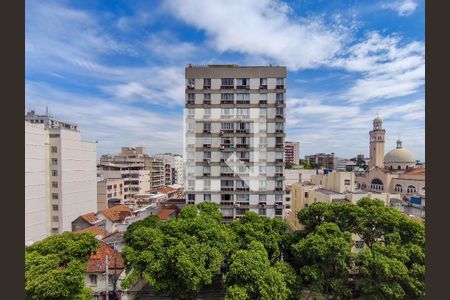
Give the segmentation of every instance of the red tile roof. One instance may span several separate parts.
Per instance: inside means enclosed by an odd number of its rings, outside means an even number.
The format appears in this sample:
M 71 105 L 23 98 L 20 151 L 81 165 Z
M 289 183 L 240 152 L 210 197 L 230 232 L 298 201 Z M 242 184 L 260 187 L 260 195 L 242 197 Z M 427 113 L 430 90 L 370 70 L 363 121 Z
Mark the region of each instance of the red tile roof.
M 168 220 L 170 216 L 176 213 L 176 209 L 163 208 L 159 213 L 158 216 L 160 220 Z
M 112 275 L 119 275 L 124 269 L 124 261 L 121 253 L 115 250 L 105 243 L 99 240 L 99 247 L 96 253 L 90 256 L 88 260 L 87 267 L 87 273 L 104 273 L 106 270 L 106 256 L 108 256 L 109 262 L 109 273 Z
M 105 230 L 96 225 L 94 225 L 77 231 L 74 233 L 91 233 L 95 235 L 96 236 L 101 236 L 101 238 L 103 238 L 110 234 Z
M 126 217 L 132 215 L 132 210 L 126 206 L 122 204 L 120 204 L 104 210 L 99 213 L 101 213 L 106 217 L 112 221 L 115 222 L 119 221 L 123 221 Z
M 96 213 L 90 212 L 92 213 L 88 213 L 81 216 L 83 219 L 92 224 L 93 223 L 97 221 L 98 220 L 95 214 Z
M 177 191 L 177 189 L 172 188 L 168 187 L 165 187 L 157 189 L 157 192 L 162 193 L 169 194 L 173 193 Z

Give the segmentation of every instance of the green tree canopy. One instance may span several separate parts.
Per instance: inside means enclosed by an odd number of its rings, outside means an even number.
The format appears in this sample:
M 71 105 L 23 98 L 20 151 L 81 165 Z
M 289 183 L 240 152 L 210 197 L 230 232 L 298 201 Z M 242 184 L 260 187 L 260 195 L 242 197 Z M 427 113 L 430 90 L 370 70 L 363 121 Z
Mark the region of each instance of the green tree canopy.
M 92 234 L 83 233 L 85 234 L 64 233 L 50 237 L 25 248 L 25 277 L 26 283 L 25 288 L 26 294 L 28 299 L 88 299 L 92 298 L 92 294 L 90 290 L 84 286 L 84 274 L 86 270 L 86 262 L 91 254 L 95 253 L 98 247 L 98 242 Z

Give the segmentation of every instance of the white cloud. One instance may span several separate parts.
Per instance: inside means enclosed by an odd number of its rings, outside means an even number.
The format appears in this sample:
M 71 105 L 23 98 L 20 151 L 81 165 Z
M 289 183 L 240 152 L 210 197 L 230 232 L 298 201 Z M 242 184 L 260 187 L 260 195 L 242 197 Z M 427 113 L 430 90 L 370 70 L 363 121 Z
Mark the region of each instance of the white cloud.
M 181 140 L 183 135 L 182 112 L 174 112 L 167 110 L 161 112 L 145 110 L 139 107 L 109 99 L 85 96 L 56 89 L 50 85 L 26 80 L 26 109 L 36 109 L 36 113 L 44 113 L 43 109 L 48 106 L 50 112 L 60 119 L 80 124 L 80 131 L 83 139 L 93 141 L 98 140 L 97 149 L 97 155 L 108 153 L 115 153 L 119 151 L 121 146 L 145 146 L 150 153 L 166 152 L 183 153 Z
M 416 9 L 418 5 L 417 0 L 404 0 L 400 1 L 396 1 L 388 3 L 382 4 L 382 8 L 386 9 L 390 9 L 396 11 L 397 11 L 398 15 L 401 16 L 407 16 L 413 14 Z
M 339 58 L 332 62 L 331 66 L 342 68 L 350 72 L 356 72 L 361 73 L 361 78 L 356 80 L 350 88 L 341 97 L 355 103 L 392 98 L 409 95 L 419 91 L 424 84 L 425 74 L 425 51 L 423 43 L 415 41 L 406 44 L 402 44 L 400 37 L 394 35 L 383 37 L 377 32 L 372 32 L 367 35 L 366 40 L 355 44 Z
M 337 23 L 332 26 L 326 24 L 317 18 L 302 19 L 292 16 L 289 6 L 281 1 L 271 0 L 228 1 L 225 6 L 224 1 L 178 0 L 166 2 L 168 9 L 178 17 L 187 23 L 205 31 L 210 45 L 219 52 L 231 51 L 251 56 L 256 56 L 278 64 L 286 65 L 290 70 L 297 70 L 303 68 L 314 68 L 322 65 L 334 56 L 341 49 L 346 37 L 347 30 Z

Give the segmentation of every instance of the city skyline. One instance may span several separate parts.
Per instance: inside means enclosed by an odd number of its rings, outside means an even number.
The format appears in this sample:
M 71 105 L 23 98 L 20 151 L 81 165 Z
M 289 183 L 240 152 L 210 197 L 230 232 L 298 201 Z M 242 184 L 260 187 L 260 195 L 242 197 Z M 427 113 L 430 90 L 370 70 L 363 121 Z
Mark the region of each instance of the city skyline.
M 46 105 L 55 117 L 80 124 L 83 139 L 97 141 L 98 155 L 118 152 L 121 146 L 145 146 L 150 153 L 166 152 L 182 153 L 184 86 L 184 68 L 187 64 L 234 63 L 241 65 L 287 65 L 287 97 L 286 140 L 300 141 L 302 156 L 318 152 L 334 152 L 337 156 L 350 158 L 359 153 L 368 154 L 367 142 L 372 119 L 379 113 L 386 131 L 386 152 L 395 148 L 395 141 L 401 137 L 405 148 L 411 150 L 419 160 L 424 160 L 424 1 L 391 1 L 378 1 L 368 4 L 357 1 L 312 2 L 250 1 L 219 8 L 216 0 L 194 6 L 195 1 L 154 2 L 150 5 L 139 1 L 130 4 L 94 1 L 87 3 L 43 1 L 26 3 L 26 110 L 35 109 L 38 114 L 44 113 Z M 257 42 L 265 36 L 274 41 L 273 45 Z M 241 22 L 247 30 L 238 31 Z

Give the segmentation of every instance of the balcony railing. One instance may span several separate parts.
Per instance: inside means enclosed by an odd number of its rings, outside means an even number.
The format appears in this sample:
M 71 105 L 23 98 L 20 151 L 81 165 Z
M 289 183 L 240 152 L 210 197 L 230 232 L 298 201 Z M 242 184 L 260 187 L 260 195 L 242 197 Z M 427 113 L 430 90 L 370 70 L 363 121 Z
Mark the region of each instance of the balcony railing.
M 191 105 L 195 104 L 195 100 L 187 100 L 187 104 L 190 105 Z
M 240 158 L 239 157 L 240 161 L 244 162 L 248 162 L 251 160 L 248 158 Z
M 244 144 L 246 143 L 238 144 L 240 143 L 236 144 L 236 148 L 249 148 L 249 144 Z
M 234 189 L 234 187 L 230 186 L 232 187 L 228 186 L 221 186 L 221 191 L 233 191 Z
M 250 88 L 249 85 L 237 85 L 236 88 L 239 89 L 247 89 L 248 90 Z
M 211 133 L 211 130 L 209 129 L 203 129 L 203 133 Z
M 206 148 L 211 148 L 211 144 L 203 144 L 203 147 Z
M 237 186 L 236 191 L 249 191 L 249 187 L 238 187 Z
M 204 85 L 203 88 L 205 90 L 210 90 L 211 88 L 211 86 L 209 85 Z
M 241 133 L 247 134 L 251 131 L 248 129 L 236 129 L 236 133 L 240 133 L 243 134 Z
M 283 143 L 276 143 L 275 146 L 275 148 L 283 148 Z
M 284 85 L 276 85 L 276 89 L 284 89 Z
M 231 200 L 232 201 L 222 201 L 221 200 L 220 205 L 225 206 L 233 206 L 234 204 L 235 203 Z
M 281 106 L 285 103 L 284 102 L 283 100 L 276 100 L 276 105 Z
M 282 133 L 285 131 L 282 129 L 277 129 L 276 128 L 275 133 Z
M 276 114 L 275 117 L 278 118 L 284 118 L 284 115 L 282 114 Z
M 211 105 L 211 100 L 204 100 L 203 104 L 206 105 Z
M 250 101 L 248 100 L 238 100 L 237 99 L 236 104 L 250 104 Z
M 234 89 L 234 85 L 221 85 L 221 87 L 219 88 L 224 89 Z
M 260 99 L 259 104 L 267 104 L 267 100 L 261 100 Z
M 193 84 L 189 84 L 185 87 L 188 89 L 195 89 L 195 85 Z
M 284 189 L 281 187 L 275 187 L 275 191 L 281 191 Z
M 234 175 L 234 173 L 220 173 L 220 176 L 227 177 L 233 177 Z
M 279 173 L 275 173 L 275 176 L 278 177 L 283 177 L 283 173 L 277 172 Z
M 259 88 L 260 89 L 266 90 L 267 89 L 267 85 L 260 85 Z
M 221 149 L 231 148 L 234 147 L 234 144 L 221 144 L 220 146 L 220 150 Z
M 234 133 L 234 129 L 221 129 L 220 133 L 223 133 L 221 134 L 226 133 Z
M 234 100 L 221 100 L 221 104 L 234 104 Z
M 275 159 L 275 162 L 279 162 L 277 163 L 283 162 L 283 159 Z

